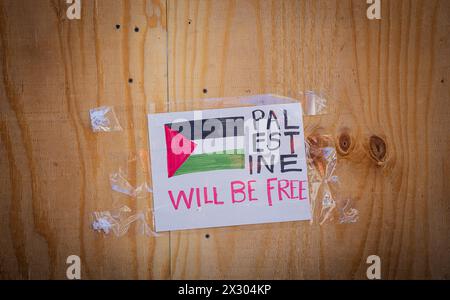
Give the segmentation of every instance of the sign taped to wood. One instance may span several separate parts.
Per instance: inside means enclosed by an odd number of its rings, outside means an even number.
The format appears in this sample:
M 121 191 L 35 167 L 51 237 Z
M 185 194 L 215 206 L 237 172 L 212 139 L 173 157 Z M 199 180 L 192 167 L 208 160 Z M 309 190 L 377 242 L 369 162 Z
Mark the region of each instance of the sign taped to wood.
M 263 223 L 309 220 L 311 216 L 309 199 L 302 114 L 302 109 L 299 103 L 284 104 L 157 114 L 148 115 L 152 171 L 155 231 L 162 231 Z

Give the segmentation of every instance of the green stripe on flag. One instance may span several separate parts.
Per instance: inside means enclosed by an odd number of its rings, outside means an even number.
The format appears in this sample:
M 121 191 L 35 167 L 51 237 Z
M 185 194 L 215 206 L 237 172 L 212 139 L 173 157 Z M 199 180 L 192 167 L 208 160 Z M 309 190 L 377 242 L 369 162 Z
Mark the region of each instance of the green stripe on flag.
M 175 176 L 190 173 L 211 171 L 233 169 L 241 169 L 245 168 L 245 157 L 242 150 L 235 150 L 236 154 L 224 154 L 223 152 L 215 153 L 203 154 L 195 155 L 191 155 L 181 167 L 176 171 Z

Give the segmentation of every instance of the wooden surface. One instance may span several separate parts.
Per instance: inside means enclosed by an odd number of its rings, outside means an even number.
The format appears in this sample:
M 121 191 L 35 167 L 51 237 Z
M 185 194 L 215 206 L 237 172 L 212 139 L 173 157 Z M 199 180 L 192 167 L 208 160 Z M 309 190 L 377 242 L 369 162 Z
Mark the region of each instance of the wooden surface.
M 366 278 L 366 257 L 375 253 L 381 257 L 383 279 L 450 278 L 450 165 L 448 157 L 450 153 L 450 0 L 382 0 L 382 20 L 369 21 L 366 17 L 367 5 L 364 0 L 342 1 L 229 1 L 183 0 L 83 1 L 81 20 L 67 20 L 65 1 L 0 0 L 0 113 L 0 188 L 0 278 L 65 279 L 68 255 L 80 255 L 82 262 L 82 279 L 128 278 L 221 279 L 259 278 L 266 279 Z M 331 134 L 340 145 L 343 192 L 354 201 L 360 215 L 359 223 L 346 225 L 331 224 L 322 226 L 298 222 L 173 232 L 153 238 L 130 233 L 120 238 L 95 234 L 89 226 L 92 211 L 110 209 L 114 196 L 107 177 L 128 154 L 147 148 L 146 113 L 182 110 L 193 107 L 190 99 L 270 93 L 296 97 L 301 90 L 326 90 L 332 105 L 328 116 L 305 119 L 306 131 L 310 133 L 319 128 Z M 101 105 L 114 105 L 124 131 L 117 133 L 95 134 L 90 130 L 88 110 Z M 122 198 L 135 210 L 148 208 L 150 201 L 135 202 Z M 130 180 L 135 183 L 141 179 L 137 172 Z

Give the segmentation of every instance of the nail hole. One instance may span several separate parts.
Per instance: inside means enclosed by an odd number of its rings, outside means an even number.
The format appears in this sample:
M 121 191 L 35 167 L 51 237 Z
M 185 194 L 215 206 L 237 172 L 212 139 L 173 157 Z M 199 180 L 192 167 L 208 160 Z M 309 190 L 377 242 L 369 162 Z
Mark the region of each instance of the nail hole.
M 121 25 L 120 24 L 116 24 L 115 27 L 116 29 L 120 29 Z
M 208 92 L 208 91 L 205 87 L 203 90 L 204 95 L 205 94 L 209 93 Z
M 188 24 L 191 24 L 192 20 L 190 18 L 188 21 Z
M 386 153 L 386 145 L 385 141 L 381 138 L 375 135 L 370 137 L 370 154 L 373 159 L 378 162 L 383 162 L 385 161 Z
M 210 235 L 209 234 L 205 234 L 205 238 L 208 239 L 210 238 Z
M 128 81 L 129 83 L 133 83 L 133 78 L 129 78 Z
M 442 78 L 441 83 L 444 83 L 446 81 L 443 79 Z
M 139 32 L 139 27 L 135 27 L 134 30 L 135 32 Z

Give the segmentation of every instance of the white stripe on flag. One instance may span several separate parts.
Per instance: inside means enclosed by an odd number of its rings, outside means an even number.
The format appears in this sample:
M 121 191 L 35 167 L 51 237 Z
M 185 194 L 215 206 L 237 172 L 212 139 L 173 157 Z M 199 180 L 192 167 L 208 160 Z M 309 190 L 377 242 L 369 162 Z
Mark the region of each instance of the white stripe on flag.
M 229 151 L 237 149 L 244 149 L 244 136 L 232 136 L 234 137 L 217 138 L 201 139 L 192 141 L 197 144 L 197 145 L 192 154 L 193 155 L 201 154 L 218 152 Z

